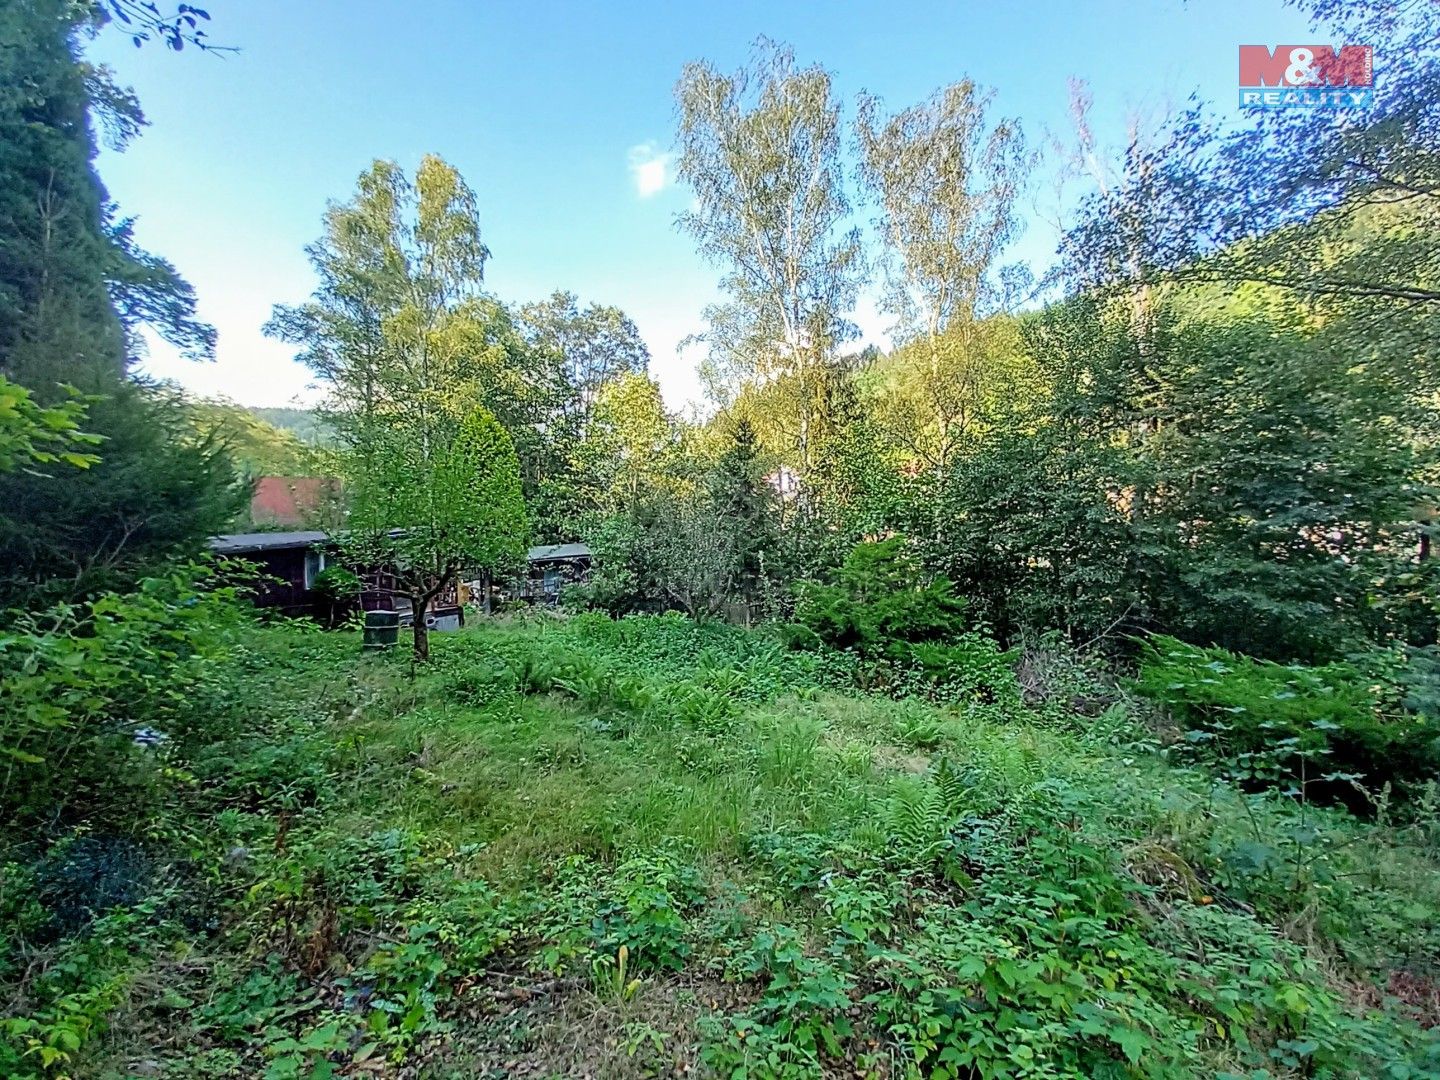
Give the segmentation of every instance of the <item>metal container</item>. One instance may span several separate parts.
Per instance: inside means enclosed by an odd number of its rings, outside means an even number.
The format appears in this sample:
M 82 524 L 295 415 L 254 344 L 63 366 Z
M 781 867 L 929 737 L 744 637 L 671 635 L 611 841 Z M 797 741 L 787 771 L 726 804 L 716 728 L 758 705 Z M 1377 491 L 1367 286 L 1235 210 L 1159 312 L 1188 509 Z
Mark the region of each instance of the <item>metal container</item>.
M 426 625 L 428 629 L 436 631 L 452 631 L 460 629 L 463 624 L 463 610 L 457 606 L 434 608 L 426 614 Z
M 363 636 L 363 649 L 368 650 L 382 650 L 397 644 L 399 632 L 399 613 L 392 610 L 374 610 L 365 612 Z

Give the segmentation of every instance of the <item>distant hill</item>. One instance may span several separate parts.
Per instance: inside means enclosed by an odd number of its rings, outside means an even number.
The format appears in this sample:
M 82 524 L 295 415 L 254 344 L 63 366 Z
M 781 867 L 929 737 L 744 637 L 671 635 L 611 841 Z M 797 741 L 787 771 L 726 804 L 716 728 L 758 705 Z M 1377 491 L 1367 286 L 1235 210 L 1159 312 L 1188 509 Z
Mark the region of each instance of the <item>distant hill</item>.
M 326 445 L 331 441 L 329 429 L 313 410 L 285 408 L 246 407 L 248 412 L 272 426 L 292 433 L 302 442 L 312 445 Z
M 293 432 L 270 422 L 249 409 L 222 399 L 192 400 L 189 407 L 193 422 L 199 430 L 216 433 L 225 441 L 236 465 L 243 473 L 253 476 L 271 475 L 290 476 L 311 475 L 314 471 L 312 444 L 306 443 Z

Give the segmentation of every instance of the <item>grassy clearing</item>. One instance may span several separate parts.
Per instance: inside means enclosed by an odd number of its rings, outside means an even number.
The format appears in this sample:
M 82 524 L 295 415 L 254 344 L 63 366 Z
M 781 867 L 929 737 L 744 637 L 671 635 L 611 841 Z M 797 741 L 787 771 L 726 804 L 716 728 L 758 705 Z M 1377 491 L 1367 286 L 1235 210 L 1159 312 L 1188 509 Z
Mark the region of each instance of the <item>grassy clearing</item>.
M 360 657 L 354 636 L 273 628 L 253 637 L 202 744 L 170 747 L 185 827 L 155 840 L 180 856 L 155 879 L 184 885 L 108 915 L 10 979 L 31 1014 L 90 1017 L 64 1070 L 78 1076 L 861 1076 L 1426 1076 L 1440 1074 L 1435 981 L 1440 944 L 1434 811 L 1403 827 L 1236 789 L 1175 765 L 1122 703 L 1093 718 L 1024 707 L 1010 685 L 947 704 L 858 693 L 844 656 L 786 652 L 766 635 L 665 619 L 584 617 L 493 625 L 435 639 L 435 662 L 415 678 L 403 656 Z

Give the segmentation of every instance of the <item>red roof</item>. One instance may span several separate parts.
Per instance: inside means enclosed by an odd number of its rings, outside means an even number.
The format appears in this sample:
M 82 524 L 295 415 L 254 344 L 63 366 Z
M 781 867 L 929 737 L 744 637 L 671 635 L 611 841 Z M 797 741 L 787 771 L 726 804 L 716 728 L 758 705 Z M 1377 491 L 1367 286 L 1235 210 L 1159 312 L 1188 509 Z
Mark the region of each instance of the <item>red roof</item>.
M 334 497 L 337 491 L 337 481 L 330 477 L 298 477 L 264 476 L 257 479 L 250 504 L 250 518 L 253 525 L 298 526 L 312 524 L 318 519 L 326 502 Z

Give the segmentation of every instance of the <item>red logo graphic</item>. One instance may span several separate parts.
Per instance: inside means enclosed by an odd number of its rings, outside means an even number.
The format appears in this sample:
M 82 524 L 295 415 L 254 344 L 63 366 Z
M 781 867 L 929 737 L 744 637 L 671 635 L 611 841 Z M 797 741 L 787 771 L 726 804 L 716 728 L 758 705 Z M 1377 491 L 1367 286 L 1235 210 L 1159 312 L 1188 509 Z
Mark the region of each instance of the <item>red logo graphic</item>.
M 1373 87 L 1373 47 L 1366 45 L 1345 45 L 1338 49 L 1328 45 L 1299 45 L 1268 47 L 1261 45 L 1242 45 L 1239 49 L 1239 86 L 1244 87 Z

